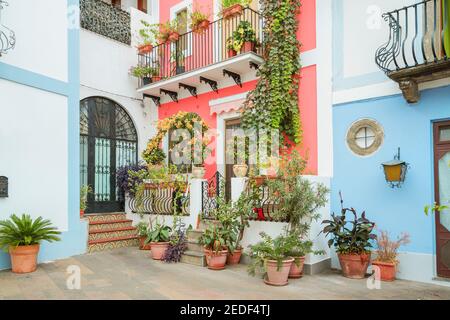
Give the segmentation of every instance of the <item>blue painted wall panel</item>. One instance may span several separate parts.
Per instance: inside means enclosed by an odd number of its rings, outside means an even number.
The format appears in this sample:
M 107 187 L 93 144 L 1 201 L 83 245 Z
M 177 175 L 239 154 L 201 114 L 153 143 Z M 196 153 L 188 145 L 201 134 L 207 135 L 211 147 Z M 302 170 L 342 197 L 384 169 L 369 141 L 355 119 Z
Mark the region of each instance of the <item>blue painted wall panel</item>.
M 338 191 L 342 190 L 346 206 L 354 206 L 359 211 L 366 210 L 368 217 L 376 222 L 378 227 L 389 231 L 394 236 L 406 230 L 411 236 L 412 243 L 401 250 L 403 251 L 426 253 L 434 253 L 435 249 L 434 220 L 423 213 L 423 206 L 434 201 L 432 121 L 450 119 L 450 86 L 423 91 L 420 103 L 413 105 L 408 105 L 402 96 L 394 96 L 333 106 L 334 164 L 334 175 L 332 183 L 332 210 L 338 213 L 340 208 Z M 353 154 L 346 144 L 346 133 L 353 122 L 362 118 L 371 118 L 379 122 L 384 129 L 385 140 L 378 152 L 368 157 L 360 157 Z M 381 163 L 392 159 L 398 147 L 401 147 L 401 158 L 409 163 L 411 167 L 407 175 L 405 184 L 399 189 L 391 189 L 385 181 Z

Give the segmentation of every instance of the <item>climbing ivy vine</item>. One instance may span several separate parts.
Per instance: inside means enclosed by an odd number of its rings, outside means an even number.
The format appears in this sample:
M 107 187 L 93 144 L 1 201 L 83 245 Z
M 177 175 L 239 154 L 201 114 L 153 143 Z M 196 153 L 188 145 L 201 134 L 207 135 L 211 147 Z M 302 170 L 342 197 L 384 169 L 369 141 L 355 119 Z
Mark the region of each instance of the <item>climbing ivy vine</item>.
M 300 0 L 261 0 L 262 13 L 265 20 L 264 29 L 264 39 L 263 43 L 265 63 L 261 65 L 258 71 L 259 80 L 255 89 L 249 93 L 244 104 L 242 122 L 245 129 L 259 128 L 264 129 L 278 129 L 288 137 L 292 142 L 299 144 L 302 139 L 302 131 L 298 99 L 298 93 L 300 74 L 300 43 L 297 39 L 298 22 L 297 17 L 301 5 Z

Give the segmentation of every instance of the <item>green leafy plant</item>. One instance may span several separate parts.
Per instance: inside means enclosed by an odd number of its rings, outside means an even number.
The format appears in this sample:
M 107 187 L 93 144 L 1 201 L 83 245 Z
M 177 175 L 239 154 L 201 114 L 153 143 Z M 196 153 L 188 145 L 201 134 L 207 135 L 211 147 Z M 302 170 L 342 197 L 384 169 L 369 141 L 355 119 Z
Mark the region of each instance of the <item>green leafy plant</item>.
M 328 242 L 329 247 L 334 246 L 336 249 L 337 253 L 344 254 L 366 254 L 372 246 L 371 240 L 377 239 L 376 235 L 372 233 L 376 224 L 367 219 L 364 211 L 359 218 L 355 208 L 344 208 L 341 192 L 340 194 L 341 210 L 341 215 L 337 216 L 333 213 L 331 216 L 332 220 L 325 220 L 321 223 L 326 225 L 322 231 L 326 236 L 331 235 L 332 237 Z M 353 221 L 348 221 L 346 215 L 349 211 L 353 216 Z M 351 227 L 347 227 L 350 223 Z
M 424 213 L 428 216 L 430 212 L 433 213 L 440 212 L 445 210 L 450 209 L 450 207 L 446 205 L 440 205 L 436 203 L 432 204 L 434 205 L 426 205 L 424 208 Z
M 237 28 L 233 33 L 231 37 L 232 45 L 233 49 L 237 52 L 239 52 L 243 46 L 244 42 L 249 42 L 256 43 L 256 34 L 250 22 L 243 20 L 239 23 L 239 24 Z
M 264 18 L 263 37 L 263 47 L 265 63 L 261 65 L 258 71 L 259 80 L 255 89 L 248 94 L 243 109 L 242 125 L 244 129 L 253 129 L 257 128 L 269 130 L 274 129 L 284 133 L 290 141 L 299 144 L 302 139 L 302 129 L 299 110 L 299 101 L 298 96 L 300 73 L 300 44 L 297 39 L 298 23 L 298 13 L 301 5 L 300 1 L 284 0 L 261 0 L 262 14 Z M 284 135 L 280 133 L 280 138 L 283 139 Z
M 236 4 L 240 4 L 243 6 L 248 6 L 253 1 L 251 0 L 222 0 L 221 4 L 223 9 L 229 8 L 230 7 Z
M 158 30 L 157 25 L 153 24 L 149 24 L 146 20 L 141 20 L 141 25 L 142 23 L 143 28 L 138 31 L 139 36 L 141 41 L 140 42 L 141 45 L 156 45 L 155 40 L 158 34 Z
M 147 236 L 148 234 L 148 227 L 149 227 L 148 223 L 141 221 L 136 226 L 138 233 L 138 234 L 140 237 Z
M 58 235 L 62 234 L 52 224 L 50 220 L 39 217 L 33 220 L 30 215 L 24 214 L 20 217 L 14 214 L 10 216 L 9 220 L 4 220 L 0 221 L 0 247 L 6 251 L 11 247 L 13 247 L 40 244 L 40 242 L 45 241 L 51 242 L 60 241 Z
M 290 257 L 294 258 L 294 263 L 298 266 L 300 266 L 301 258 L 306 256 L 308 254 L 321 255 L 326 253 L 322 250 L 313 250 L 313 242 L 309 240 L 304 240 L 304 236 L 300 230 L 290 231 L 286 230 L 287 240 L 290 244 L 290 249 L 288 253 Z
M 250 250 L 249 255 L 251 259 L 251 263 L 248 267 L 248 271 L 250 275 L 254 275 L 259 272 L 266 273 L 266 262 L 269 260 L 273 260 L 277 262 L 277 271 L 279 271 L 282 266 L 283 261 L 290 258 L 290 253 L 293 247 L 292 241 L 288 236 L 284 235 L 280 235 L 275 238 L 270 237 L 267 233 L 261 232 L 260 235 L 263 240 L 254 245 L 249 246 Z
M 165 159 L 166 159 L 166 155 L 162 149 L 158 147 L 159 148 L 152 149 L 151 152 L 148 153 L 147 156 L 146 160 L 148 164 L 154 165 L 158 165 L 162 164 Z
M 203 245 L 207 250 L 213 251 L 213 253 L 217 254 L 225 248 L 227 244 L 227 238 L 226 231 L 220 224 L 212 223 L 207 227 L 202 235 L 199 240 L 199 243 Z
M 88 195 L 93 192 L 92 188 L 88 185 L 83 185 L 85 186 L 81 186 L 80 191 L 80 210 L 85 211 L 87 208 Z
M 134 76 L 138 78 L 151 77 L 160 75 L 159 74 L 159 69 L 155 67 L 145 66 L 135 66 L 130 69 L 130 73 Z
M 147 245 L 147 243 L 158 242 L 169 242 L 172 229 L 172 228 L 163 224 L 156 222 L 156 224 L 152 227 L 150 229 L 148 233 L 148 236 L 145 242 Z
M 190 27 L 192 30 L 196 30 L 203 21 L 209 21 L 209 14 L 206 14 L 198 10 L 194 10 L 190 15 L 190 18 L 191 22 Z

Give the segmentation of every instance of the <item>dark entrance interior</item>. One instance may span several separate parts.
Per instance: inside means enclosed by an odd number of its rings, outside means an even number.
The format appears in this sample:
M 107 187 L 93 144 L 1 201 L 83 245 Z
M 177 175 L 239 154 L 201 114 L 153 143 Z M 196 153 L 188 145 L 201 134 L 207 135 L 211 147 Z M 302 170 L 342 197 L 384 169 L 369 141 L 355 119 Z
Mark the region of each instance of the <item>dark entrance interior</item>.
M 116 170 L 120 167 L 137 164 L 137 133 L 134 125 L 128 113 L 117 103 L 104 97 L 90 97 L 81 101 L 80 106 L 80 185 L 90 185 L 93 191 L 88 197 L 88 207 L 85 213 L 99 213 L 123 211 L 124 203 L 119 198 L 116 186 Z

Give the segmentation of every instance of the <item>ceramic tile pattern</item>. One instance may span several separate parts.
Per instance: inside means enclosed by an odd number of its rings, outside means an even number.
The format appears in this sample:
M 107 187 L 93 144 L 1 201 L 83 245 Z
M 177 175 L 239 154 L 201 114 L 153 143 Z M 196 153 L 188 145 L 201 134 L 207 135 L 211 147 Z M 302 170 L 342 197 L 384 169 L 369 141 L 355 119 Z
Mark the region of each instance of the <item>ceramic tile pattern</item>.
M 261 279 L 248 276 L 244 266 L 231 267 L 223 271 L 212 271 L 208 269 L 186 264 L 167 264 L 149 259 L 150 251 L 141 251 L 135 248 L 121 248 L 108 251 L 93 253 L 40 265 L 36 273 L 21 275 L 12 274 L 9 270 L 0 271 L 0 299 L 271 299 L 437 299 L 450 299 L 450 287 L 441 286 L 398 280 L 393 283 L 382 283 L 381 290 L 368 290 L 365 280 L 350 280 L 333 271 L 315 276 L 307 276 L 298 280 L 291 280 L 287 287 L 271 287 L 264 284 Z M 81 290 L 68 290 L 66 283 L 68 275 L 67 266 L 77 265 L 81 272 Z

